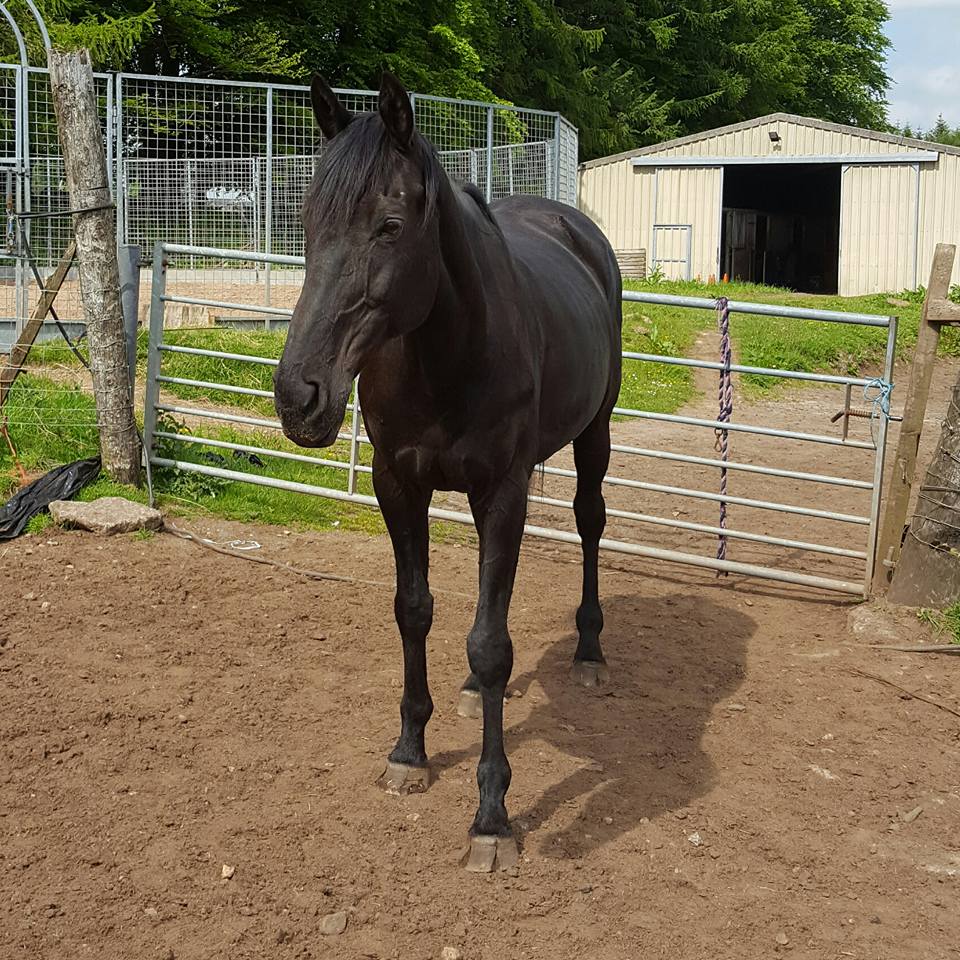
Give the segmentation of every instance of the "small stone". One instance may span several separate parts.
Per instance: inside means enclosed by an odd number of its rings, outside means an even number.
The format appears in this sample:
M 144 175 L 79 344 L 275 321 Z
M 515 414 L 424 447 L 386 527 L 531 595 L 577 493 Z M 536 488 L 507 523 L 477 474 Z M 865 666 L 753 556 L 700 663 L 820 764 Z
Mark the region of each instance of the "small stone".
M 36 599 L 36 594 L 33 592 L 29 592 L 23 595 L 23 599 L 27 601 L 32 601 Z
M 587 894 L 591 893 L 593 890 L 593 886 L 589 884 L 586 884 L 579 887 L 578 889 L 580 893 Z
M 159 916 L 159 911 L 154 907 L 148 907 L 144 909 L 144 914 L 149 917 L 155 918 Z
M 905 823 L 911 823 L 919 817 L 923 810 L 923 806 L 918 806 L 907 812 L 901 812 L 900 816 L 902 821 Z
M 687 837 L 688 841 L 693 845 L 699 847 L 703 842 L 702 838 L 699 832 L 695 832 Z
M 282 928 L 276 933 L 276 943 L 281 945 L 293 941 L 293 934 L 289 931 Z
M 742 712 L 746 710 L 746 706 L 742 704 L 738 703 L 730 703 L 726 705 L 726 709 L 731 711 L 738 712 Z
M 785 946 L 789 944 L 789 938 L 785 932 L 782 931 L 777 933 L 776 938 L 777 945 Z
M 336 936 L 341 934 L 346 930 L 348 919 L 348 915 L 346 911 L 339 911 L 323 917 L 320 923 L 320 933 L 325 936 Z
M 221 872 L 221 876 L 223 880 L 229 880 L 233 878 L 235 874 L 236 868 L 227 864 L 223 864 Z
M 188 723 L 188 717 L 184 714 L 178 714 L 177 719 L 179 723 L 184 724 Z
M 49 601 L 42 602 L 40 607 L 41 611 L 45 613 L 50 610 L 51 604 Z
M 607 825 L 612 825 L 614 821 L 613 822 L 613 818 L 609 816 L 605 816 L 603 819 L 603 823 Z
M 441 960 L 462 960 L 463 955 L 461 951 L 455 947 L 451 946 L 445 946 L 441 951 Z
M 719 850 L 714 848 L 709 850 L 709 854 L 711 858 L 715 859 L 719 859 L 721 855 Z

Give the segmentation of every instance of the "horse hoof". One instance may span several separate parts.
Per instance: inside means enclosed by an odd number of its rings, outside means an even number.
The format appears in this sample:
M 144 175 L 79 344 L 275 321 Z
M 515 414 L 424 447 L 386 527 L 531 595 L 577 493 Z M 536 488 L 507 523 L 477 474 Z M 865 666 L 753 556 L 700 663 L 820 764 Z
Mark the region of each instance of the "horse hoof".
M 377 784 L 387 793 L 398 796 L 425 792 L 431 784 L 431 772 L 429 766 L 417 767 L 391 761 L 387 761 L 386 768 L 377 780 Z
M 465 718 L 472 719 L 482 718 L 482 698 L 478 690 L 461 689 L 459 696 L 459 700 L 457 710 L 458 715 Z
M 591 688 L 601 686 L 609 680 L 609 672 L 606 664 L 600 661 L 574 661 L 570 671 L 570 678 L 584 687 Z
M 518 867 L 519 855 L 516 841 L 513 836 L 479 835 L 470 838 L 470 844 L 463 856 L 461 863 L 468 872 L 489 873 L 499 871 L 513 871 Z

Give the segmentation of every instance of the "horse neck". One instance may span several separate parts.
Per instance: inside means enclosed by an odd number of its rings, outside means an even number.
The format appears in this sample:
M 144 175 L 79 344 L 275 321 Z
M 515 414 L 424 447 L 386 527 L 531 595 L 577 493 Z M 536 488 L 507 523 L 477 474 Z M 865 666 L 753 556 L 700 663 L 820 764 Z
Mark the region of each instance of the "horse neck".
M 486 289 L 483 280 L 483 245 L 490 242 L 485 230 L 476 230 L 479 213 L 473 200 L 463 195 L 444 177 L 440 189 L 436 214 L 439 219 L 439 244 L 440 266 L 437 296 L 427 320 L 410 335 L 411 344 L 425 367 L 437 367 L 444 379 L 453 377 L 464 367 L 473 367 L 485 353 L 484 346 L 488 334 Z

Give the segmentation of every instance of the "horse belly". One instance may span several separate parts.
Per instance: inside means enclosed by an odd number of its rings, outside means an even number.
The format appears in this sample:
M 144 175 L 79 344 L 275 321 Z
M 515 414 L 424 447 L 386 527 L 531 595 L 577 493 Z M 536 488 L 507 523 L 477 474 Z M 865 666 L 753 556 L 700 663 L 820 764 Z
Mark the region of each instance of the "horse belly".
M 550 317 L 545 325 L 545 361 L 541 391 L 540 415 L 541 453 L 548 449 L 552 453 L 580 435 L 609 401 L 615 378 L 614 364 L 619 360 L 619 348 L 611 343 L 610 321 L 593 305 L 582 304 L 583 310 L 579 312 L 562 311 Z

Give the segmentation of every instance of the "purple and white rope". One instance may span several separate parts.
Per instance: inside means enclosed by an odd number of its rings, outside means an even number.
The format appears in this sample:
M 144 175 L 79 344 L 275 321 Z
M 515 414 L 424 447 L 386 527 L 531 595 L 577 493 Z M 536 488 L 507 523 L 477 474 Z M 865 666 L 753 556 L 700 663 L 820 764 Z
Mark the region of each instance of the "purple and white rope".
M 722 365 L 719 377 L 719 411 L 717 420 L 725 424 L 731 420 L 733 409 L 733 384 L 731 372 L 732 352 L 729 330 L 729 309 L 727 297 L 719 297 L 717 301 L 717 320 L 720 337 L 720 357 Z M 728 437 L 729 431 L 718 426 L 715 430 L 715 448 L 724 464 L 728 459 Z M 717 550 L 717 560 L 726 559 L 726 537 L 720 533 Z M 720 475 L 720 495 L 725 497 L 727 490 L 727 467 L 722 465 Z M 725 500 L 720 500 L 720 529 L 726 529 L 726 518 L 727 504 Z M 726 575 L 726 571 L 717 571 L 718 576 Z

